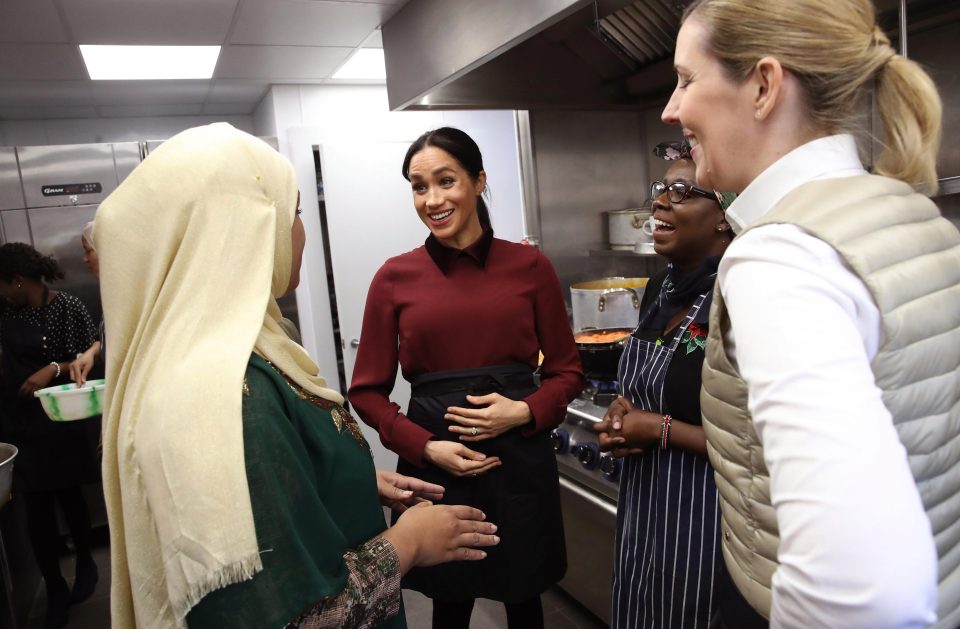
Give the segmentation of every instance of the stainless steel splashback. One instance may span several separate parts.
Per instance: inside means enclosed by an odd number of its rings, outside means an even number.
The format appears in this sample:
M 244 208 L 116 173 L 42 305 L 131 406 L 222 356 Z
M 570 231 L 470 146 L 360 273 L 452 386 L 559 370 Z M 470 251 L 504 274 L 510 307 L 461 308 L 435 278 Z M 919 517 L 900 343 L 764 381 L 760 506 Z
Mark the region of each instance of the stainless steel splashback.
M 98 203 L 105 199 L 118 185 L 117 169 L 114 160 L 113 144 L 86 144 L 82 145 L 68 145 L 16 147 L 22 184 L 27 207 L 33 208 Z
M 15 148 L 11 147 L 0 147 L 0 210 L 15 208 L 25 208 L 25 203 L 22 190 L 20 184 Z

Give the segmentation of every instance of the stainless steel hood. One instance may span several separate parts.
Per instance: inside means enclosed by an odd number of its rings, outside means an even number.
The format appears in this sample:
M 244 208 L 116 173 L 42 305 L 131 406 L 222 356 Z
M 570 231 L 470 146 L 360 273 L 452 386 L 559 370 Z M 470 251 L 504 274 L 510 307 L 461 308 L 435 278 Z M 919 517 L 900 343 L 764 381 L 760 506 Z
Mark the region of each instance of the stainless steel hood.
M 389 104 L 392 110 L 443 109 L 611 109 L 644 107 L 663 100 L 675 83 L 671 57 L 685 0 L 410 0 L 382 29 L 386 61 Z

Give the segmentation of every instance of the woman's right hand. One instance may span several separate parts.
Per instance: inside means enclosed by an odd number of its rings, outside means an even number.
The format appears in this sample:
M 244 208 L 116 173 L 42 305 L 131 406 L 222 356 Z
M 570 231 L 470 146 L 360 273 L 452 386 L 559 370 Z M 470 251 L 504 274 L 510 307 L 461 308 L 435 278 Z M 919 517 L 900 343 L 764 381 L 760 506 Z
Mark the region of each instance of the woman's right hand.
M 499 457 L 485 455 L 479 452 L 472 450 L 461 443 L 450 441 L 431 440 L 426 443 L 424 450 L 424 459 L 455 476 L 477 476 L 488 472 L 501 464 Z
M 78 355 L 76 359 L 70 363 L 69 368 L 70 378 L 79 386 L 84 385 L 87 377 L 94 364 L 94 358 L 92 352 L 88 351 Z
M 486 554 L 481 548 L 497 545 L 500 540 L 495 534 L 497 528 L 494 524 L 484 521 L 486 515 L 478 509 L 462 505 L 432 505 L 428 503 L 421 503 L 410 508 L 401 515 L 394 526 L 383 533 L 383 537 L 392 543 L 401 560 L 401 571 L 405 572 L 415 566 L 430 566 L 451 561 L 484 559 Z

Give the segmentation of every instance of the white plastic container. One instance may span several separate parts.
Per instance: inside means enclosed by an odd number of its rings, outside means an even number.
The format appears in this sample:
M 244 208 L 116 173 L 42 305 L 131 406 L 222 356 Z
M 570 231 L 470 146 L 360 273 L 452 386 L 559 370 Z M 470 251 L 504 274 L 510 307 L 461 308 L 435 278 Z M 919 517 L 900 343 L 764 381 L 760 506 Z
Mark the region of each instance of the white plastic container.
M 84 419 L 102 414 L 104 379 L 88 381 L 80 388 L 74 383 L 45 388 L 33 393 L 40 401 L 48 417 L 54 421 L 71 421 Z

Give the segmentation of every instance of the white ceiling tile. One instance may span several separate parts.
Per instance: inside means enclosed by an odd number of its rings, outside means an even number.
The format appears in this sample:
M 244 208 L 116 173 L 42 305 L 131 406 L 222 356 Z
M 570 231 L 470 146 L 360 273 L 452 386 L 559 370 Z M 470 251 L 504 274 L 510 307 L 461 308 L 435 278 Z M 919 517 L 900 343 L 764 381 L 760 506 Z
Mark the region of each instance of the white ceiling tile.
M 88 88 L 89 83 L 85 81 L 62 82 L 46 81 L 20 81 L 18 82 L 3 82 L 0 86 L 0 105 L 9 106 L 73 106 L 92 105 L 93 101 Z
M 365 3 L 327 2 L 315 0 L 247 0 L 242 4 L 230 38 L 231 44 L 246 44 L 356 47 L 392 13 L 392 5 Z
M 400 6 L 406 4 L 409 0 L 336 0 L 341 2 L 354 3 L 382 4 Z M 320 0 L 308 0 L 311 1 L 322 1 Z
M 75 107 L 67 106 L 43 107 L 14 107 L 0 106 L 0 120 L 5 119 L 31 119 L 96 118 L 98 114 L 96 108 L 92 106 L 79 106 Z
M 123 117 L 179 116 L 188 115 L 200 115 L 202 108 L 202 104 L 167 104 L 163 105 L 145 104 L 143 105 L 106 105 L 98 107 L 101 116 L 110 118 Z
M 64 43 L 70 42 L 59 13 L 51 0 L 7 0 L 0 3 L 0 42 Z
M 206 115 L 247 115 L 252 113 L 259 101 L 249 103 L 208 103 L 203 106 L 202 113 Z
M 205 101 L 210 82 L 205 80 L 193 81 L 92 81 L 89 87 L 95 103 L 100 106 L 117 105 L 150 105 L 201 104 Z
M 88 76 L 77 47 L 69 44 L 22 44 L 0 43 L 0 80 L 87 80 Z
M 294 80 L 312 80 L 326 78 L 352 53 L 353 48 L 327 48 L 296 46 L 229 46 L 222 50 L 214 75 L 215 79 L 261 79 L 279 82 Z
M 221 45 L 226 37 L 238 0 L 61 0 L 69 27 L 77 43 L 90 44 L 197 45 Z
M 251 82 L 247 81 L 233 81 L 217 80 L 211 82 L 211 87 L 206 99 L 206 103 L 258 103 L 269 87 L 270 83 L 266 81 Z
M 382 33 L 380 29 L 374 30 L 363 43 L 364 48 L 383 48 L 382 37 Z

